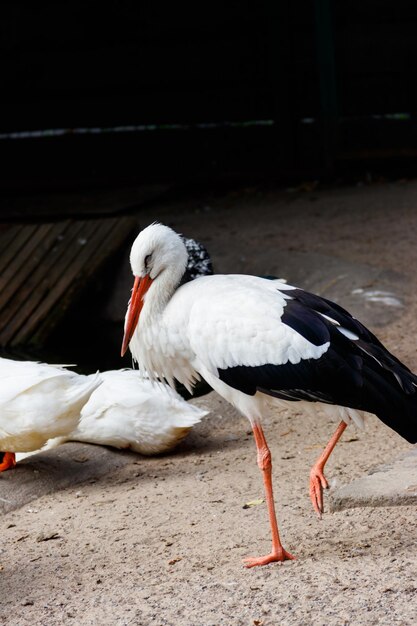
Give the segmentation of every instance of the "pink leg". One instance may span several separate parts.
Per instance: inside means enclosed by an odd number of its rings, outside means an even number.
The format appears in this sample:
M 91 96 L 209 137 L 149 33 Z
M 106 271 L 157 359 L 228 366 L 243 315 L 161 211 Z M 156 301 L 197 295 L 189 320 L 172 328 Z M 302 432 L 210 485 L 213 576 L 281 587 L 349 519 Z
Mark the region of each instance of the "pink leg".
M 312 468 L 310 472 L 310 484 L 309 493 L 314 509 L 320 519 L 324 511 L 323 500 L 323 488 L 328 488 L 328 483 L 323 473 L 324 467 L 329 457 L 341 436 L 347 426 L 345 422 L 341 421 L 337 429 L 328 443 L 325 449 Z
M 257 455 L 258 465 L 263 474 L 266 499 L 268 508 L 272 539 L 272 550 L 270 554 L 263 557 L 252 557 L 244 559 L 245 567 L 251 567 L 266 564 L 277 561 L 282 561 L 295 558 L 283 548 L 280 540 L 273 496 L 272 477 L 272 467 L 271 456 L 261 425 L 255 423 L 252 426 L 257 449 Z

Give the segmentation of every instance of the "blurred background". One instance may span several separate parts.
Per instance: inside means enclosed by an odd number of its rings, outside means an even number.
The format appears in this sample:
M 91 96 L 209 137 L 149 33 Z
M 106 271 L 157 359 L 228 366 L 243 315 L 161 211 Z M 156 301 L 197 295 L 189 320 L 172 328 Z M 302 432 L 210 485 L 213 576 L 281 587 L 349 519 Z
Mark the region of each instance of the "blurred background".
M 417 3 L 409 1 L 367 0 L 334 3 L 329 0 L 245 1 L 182 6 L 177 3 L 118 1 L 109 2 L 33 3 L 15 0 L 2 3 L 0 71 L 2 86 L 0 129 L 1 248 L 0 253 L 0 351 L 4 355 L 79 359 L 72 349 L 74 329 L 87 328 L 83 343 L 93 346 L 95 333 L 119 341 L 130 281 L 126 251 L 141 222 L 143 208 L 194 196 L 200 198 L 206 194 L 223 194 L 243 187 L 314 190 L 321 185 L 369 184 L 375 181 L 414 178 L 417 167 L 417 37 Z M 108 300 L 118 292 L 121 305 L 109 314 Z
M 3 166 L 0 173 L 2 189 L 90 185 L 121 181 L 143 182 L 188 180 L 193 177 L 247 172 L 272 175 L 277 180 L 302 173 L 347 172 L 360 168 L 363 160 L 417 159 L 415 114 L 417 109 L 416 56 L 417 3 L 411 1 L 367 0 L 348 2 L 309 0 L 213 3 L 186 8 L 177 3 L 120 1 L 103 4 L 89 1 L 31 3 L 17 0 L 3 2 L 1 25 L 2 113 L 0 135 Z

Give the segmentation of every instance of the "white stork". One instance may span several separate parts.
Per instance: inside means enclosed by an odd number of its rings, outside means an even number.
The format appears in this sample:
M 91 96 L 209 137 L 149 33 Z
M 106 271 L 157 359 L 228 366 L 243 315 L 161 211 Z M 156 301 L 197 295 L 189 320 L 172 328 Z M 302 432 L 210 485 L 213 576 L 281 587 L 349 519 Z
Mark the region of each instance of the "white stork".
M 350 420 L 362 426 L 364 410 L 373 413 L 411 443 L 417 442 L 417 377 L 382 345 L 376 337 L 346 311 L 334 303 L 284 283 L 246 275 L 217 275 L 198 278 L 179 287 L 187 262 L 187 252 L 179 235 L 164 225 L 152 224 L 139 233 L 132 247 L 130 261 L 135 280 L 126 317 L 122 354 L 130 347 L 134 359 L 151 378 L 164 378 L 172 385 L 175 378 L 190 389 L 201 376 L 222 396 L 250 419 L 256 444 L 258 464 L 263 474 L 272 536 L 272 550 L 268 556 L 244 559 L 247 567 L 295 558 L 281 545 L 274 506 L 271 472 L 271 456 L 261 425 L 261 419 L 272 397 L 278 404 L 314 402 L 319 404 L 340 420 L 340 426 L 310 472 L 310 493 L 316 512 L 323 512 L 322 488 L 328 486 L 322 470 L 335 444 Z

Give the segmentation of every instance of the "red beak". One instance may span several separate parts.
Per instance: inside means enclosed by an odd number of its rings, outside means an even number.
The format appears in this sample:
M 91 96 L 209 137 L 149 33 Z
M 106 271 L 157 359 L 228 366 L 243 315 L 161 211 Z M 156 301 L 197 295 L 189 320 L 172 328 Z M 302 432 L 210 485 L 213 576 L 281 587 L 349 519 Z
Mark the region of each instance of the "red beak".
M 126 352 L 136 327 L 139 319 L 140 314 L 144 304 L 143 300 L 144 296 L 153 282 L 149 275 L 145 275 L 144 277 L 135 277 L 131 298 L 128 309 L 124 335 L 121 352 L 122 358 Z

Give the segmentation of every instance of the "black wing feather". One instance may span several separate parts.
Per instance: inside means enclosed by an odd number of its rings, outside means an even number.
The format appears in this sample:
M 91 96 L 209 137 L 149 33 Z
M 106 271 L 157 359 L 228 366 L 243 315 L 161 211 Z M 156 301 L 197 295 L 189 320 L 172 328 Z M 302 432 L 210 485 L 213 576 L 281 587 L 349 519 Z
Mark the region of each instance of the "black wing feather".
M 316 346 L 330 341 L 329 349 L 318 359 L 305 359 L 296 364 L 288 363 L 280 365 L 270 363 L 252 367 L 240 365 L 218 371 L 220 379 L 227 384 L 251 396 L 259 391 L 285 400 L 323 402 L 371 412 L 378 416 L 382 421 L 412 443 L 417 443 L 417 377 L 383 346 L 381 342 L 363 325 L 337 304 L 304 291 L 296 289 L 283 291 L 287 301 L 281 321 L 289 326 Z M 341 332 L 340 327 L 354 334 L 359 339 L 350 339 Z M 333 319 L 336 324 L 323 316 Z

